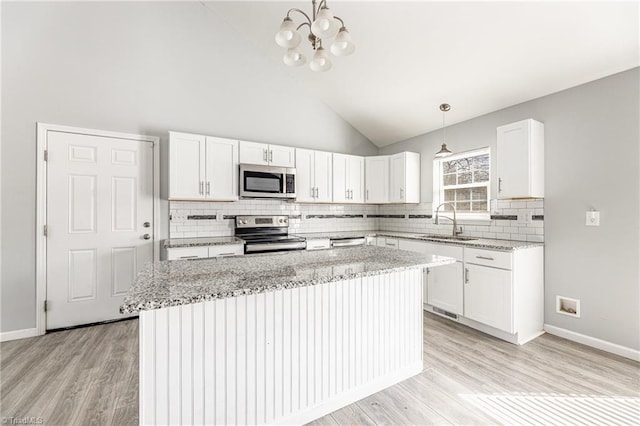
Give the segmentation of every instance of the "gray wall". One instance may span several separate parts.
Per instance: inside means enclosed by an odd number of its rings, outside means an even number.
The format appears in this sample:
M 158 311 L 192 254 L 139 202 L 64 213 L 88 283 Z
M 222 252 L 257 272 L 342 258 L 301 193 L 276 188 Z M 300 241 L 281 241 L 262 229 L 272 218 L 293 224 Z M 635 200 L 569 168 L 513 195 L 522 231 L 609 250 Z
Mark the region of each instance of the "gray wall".
M 545 123 L 545 323 L 634 349 L 640 349 L 640 275 L 639 270 L 640 248 L 640 137 L 639 124 L 640 118 L 639 95 L 640 67 L 480 117 L 446 128 L 448 145 L 455 153 L 489 145 L 495 157 L 497 126 L 529 118 Z M 434 131 L 381 149 L 379 153 L 386 154 L 408 150 L 422 153 L 422 201 L 432 201 L 432 166 L 430 160 L 441 145 L 442 131 Z M 580 320 L 555 313 L 555 295 L 580 299 L 582 312 Z M 601 227 L 585 227 L 585 212 L 591 208 L 601 211 Z M 492 194 L 496 193 L 495 175 L 492 184 Z M 455 116 L 456 105 L 452 105 L 450 116 Z
M 161 136 L 162 194 L 166 200 L 167 180 L 166 131 L 175 130 L 357 154 L 376 154 L 376 147 L 284 72 L 284 63 L 267 58 L 217 16 L 197 2 L 181 3 L 2 3 L 2 216 L 1 331 L 35 327 L 35 254 L 36 122 Z M 165 201 L 162 216 L 167 218 Z M 166 236 L 167 223 L 162 228 Z

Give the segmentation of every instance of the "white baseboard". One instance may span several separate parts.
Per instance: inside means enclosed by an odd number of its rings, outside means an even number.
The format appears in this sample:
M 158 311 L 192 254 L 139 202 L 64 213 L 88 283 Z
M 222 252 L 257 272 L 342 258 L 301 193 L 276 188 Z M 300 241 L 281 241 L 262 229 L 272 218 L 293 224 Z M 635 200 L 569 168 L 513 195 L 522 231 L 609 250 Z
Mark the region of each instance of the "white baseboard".
M 38 336 L 38 332 L 37 328 L 30 328 L 28 329 L 24 329 L 5 332 L 0 333 L 0 342 L 15 340 L 32 337 Z
M 640 350 L 637 350 L 589 336 L 547 324 L 545 324 L 544 329 L 547 333 L 589 346 L 611 353 L 640 362 Z

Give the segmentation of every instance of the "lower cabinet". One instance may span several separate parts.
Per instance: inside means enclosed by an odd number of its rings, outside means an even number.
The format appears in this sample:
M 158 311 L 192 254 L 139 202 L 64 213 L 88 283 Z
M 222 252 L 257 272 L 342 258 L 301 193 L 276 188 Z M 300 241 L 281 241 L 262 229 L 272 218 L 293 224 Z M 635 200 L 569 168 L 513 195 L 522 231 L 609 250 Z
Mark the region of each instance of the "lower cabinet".
M 424 300 L 430 305 L 440 308 L 446 311 L 460 315 L 463 315 L 463 286 L 461 285 L 463 273 L 463 263 L 459 261 L 455 263 L 428 269 L 426 284 L 426 296 Z
M 224 245 L 205 246 L 166 248 L 166 260 L 182 260 L 202 258 L 207 258 L 233 256 L 244 255 L 244 246 L 241 244 L 226 244 Z
M 465 264 L 464 305 L 464 316 L 473 320 L 513 334 L 513 308 L 512 299 L 513 295 L 511 271 L 490 267 L 471 264 Z

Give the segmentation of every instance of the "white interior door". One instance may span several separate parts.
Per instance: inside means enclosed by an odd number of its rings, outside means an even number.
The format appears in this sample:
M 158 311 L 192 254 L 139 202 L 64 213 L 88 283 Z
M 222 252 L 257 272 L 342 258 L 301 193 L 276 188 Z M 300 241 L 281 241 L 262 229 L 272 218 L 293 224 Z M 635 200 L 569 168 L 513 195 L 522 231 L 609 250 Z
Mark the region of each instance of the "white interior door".
M 153 260 L 153 143 L 109 137 L 49 131 L 47 139 L 48 158 L 47 169 L 47 330 L 120 318 L 119 307 L 137 272 L 147 262 Z

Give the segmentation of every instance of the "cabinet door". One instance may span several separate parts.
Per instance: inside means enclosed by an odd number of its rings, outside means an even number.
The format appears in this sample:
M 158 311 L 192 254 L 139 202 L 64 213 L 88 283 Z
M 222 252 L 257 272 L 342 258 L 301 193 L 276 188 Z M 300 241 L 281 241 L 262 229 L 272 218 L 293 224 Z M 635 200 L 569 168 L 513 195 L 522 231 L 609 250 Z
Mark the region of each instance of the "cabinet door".
M 406 175 L 405 166 L 405 157 L 404 152 L 396 155 L 391 156 L 390 163 L 390 186 L 389 193 L 390 202 L 395 203 L 401 203 L 405 201 L 405 179 Z
M 389 200 L 389 156 L 379 156 L 375 157 L 365 157 L 365 202 L 374 204 L 387 203 Z
M 200 135 L 196 135 L 173 132 L 170 132 L 169 149 L 169 179 L 170 183 L 169 194 L 169 199 L 205 199 L 205 190 L 204 186 L 205 178 L 205 137 Z
M 169 248 L 166 250 L 167 256 L 167 260 L 184 260 L 202 258 L 208 258 L 208 247 L 204 246 L 200 246 L 198 247 L 187 247 Z
M 531 119 L 521 121 L 497 128 L 497 164 L 498 186 L 498 198 L 539 197 L 544 197 L 544 124 Z
M 365 166 L 364 157 L 354 156 L 349 156 L 348 173 L 348 177 L 347 181 L 351 196 L 350 197 L 349 202 L 354 203 L 364 203 L 364 184 Z
M 314 180 L 316 192 L 316 201 L 321 202 L 332 202 L 333 177 L 332 154 L 327 152 L 316 151 L 314 157 Z
M 267 144 L 252 142 L 241 141 L 239 144 L 239 155 L 240 163 L 251 164 L 264 165 L 268 165 L 268 160 L 269 148 Z
M 463 262 L 456 262 L 456 263 L 434 267 L 428 269 L 427 280 L 426 302 L 431 305 L 459 315 L 463 314 Z
M 466 263 L 465 267 L 464 306 L 464 316 L 468 318 L 504 331 L 513 333 L 512 301 L 512 276 L 511 271 Z
M 269 164 L 273 166 L 292 168 L 296 167 L 295 156 L 295 149 L 291 147 L 282 146 L 278 145 L 269 145 L 268 150 Z
M 206 174 L 205 193 L 207 199 L 223 201 L 238 199 L 238 179 L 239 173 L 238 150 L 238 141 L 214 137 L 206 137 Z
M 300 202 L 311 202 L 315 201 L 315 189 L 314 176 L 315 174 L 314 151 L 303 149 L 296 149 L 295 151 L 297 168 L 296 166 L 296 200 Z
M 224 245 L 216 245 L 208 247 L 208 257 L 223 257 L 244 255 L 244 244 L 226 244 Z
M 420 253 L 428 253 L 428 243 L 422 241 L 402 239 L 399 239 L 398 245 L 398 249 Z
M 347 202 L 347 172 L 348 156 L 346 155 L 333 153 L 333 190 L 332 192 L 333 202 L 339 203 L 343 203 Z

